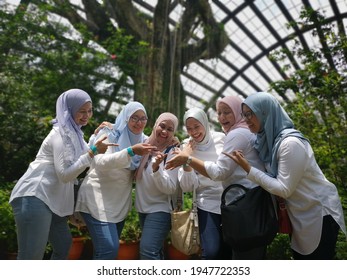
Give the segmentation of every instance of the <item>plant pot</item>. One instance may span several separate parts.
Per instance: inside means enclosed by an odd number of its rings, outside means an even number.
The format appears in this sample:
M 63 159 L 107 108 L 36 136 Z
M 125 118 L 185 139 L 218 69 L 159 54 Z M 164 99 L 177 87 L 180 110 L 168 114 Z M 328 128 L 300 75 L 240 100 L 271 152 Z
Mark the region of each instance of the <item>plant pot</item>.
M 120 260 L 138 260 L 139 258 L 139 252 L 140 242 L 138 241 L 124 242 L 126 241 L 120 240 L 119 245 L 118 257 L 115 259 Z
M 73 237 L 73 240 L 68 257 L 68 260 L 76 260 L 80 259 L 84 246 L 86 239 L 85 237 Z
M 191 257 L 183 253 L 178 250 L 170 243 L 168 243 L 166 247 L 167 254 L 167 258 L 171 260 L 187 260 Z

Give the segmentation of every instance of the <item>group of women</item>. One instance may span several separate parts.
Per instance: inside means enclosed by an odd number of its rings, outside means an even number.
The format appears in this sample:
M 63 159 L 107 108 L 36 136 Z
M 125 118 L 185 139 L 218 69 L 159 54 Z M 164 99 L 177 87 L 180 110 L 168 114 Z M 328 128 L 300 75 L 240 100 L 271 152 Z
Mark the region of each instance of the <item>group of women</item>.
M 118 115 L 114 124 L 103 122 L 90 139 L 88 145 L 83 139 L 82 126 L 86 125 L 92 114 L 92 103 L 88 94 L 80 89 L 72 89 L 63 93 L 57 100 L 57 108 L 52 130 L 43 142 L 36 158 L 14 188 L 10 199 L 17 227 L 18 243 L 18 259 L 42 259 L 47 242 L 51 242 L 53 250 L 52 259 L 66 259 L 71 245 L 71 237 L 67 222 L 68 216 L 79 212 L 88 228 L 94 247 L 94 259 L 115 259 L 118 253 L 119 239 L 127 215 L 132 205 L 131 192 L 135 182 L 135 207 L 139 215 L 142 232 L 140 244 L 140 259 L 163 259 L 163 244 L 171 228 L 170 213 L 175 207 L 177 194 L 181 191 L 188 192 L 195 190 L 197 202 L 202 259 L 220 259 L 223 245 L 221 229 L 220 199 L 224 188 L 231 184 L 241 184 L 248 188 L 260 186 L 272 194 L 284 198 L 293 227 L 293 232 L 290 237 L 294 259 L 334 259 L 337 236 L 340 229 L 346 234 L 343 211 L 336 187 L 326 179 L 316 162 L 310 143 L 294 126 L 291 120 L 276 99 L 268 93 L 261 92 L 253 94 L 243 101 L 238 97 L 225 97 L 217 101 L 216 109 L 223 132 L 211 131 L 206 112 L 195 107 L 186 112 L 183 121 L 189 136 L 178 149 L 175 133 L 178 127 L 178 118 L 170 112 L 162 113 L 157 119 L 149 137 L 143 133 L 147 120 L 146 109 L 138 102 L 129 102 Z M 243 252 L 232 249 L 232 259 L 266 259 L 266 246 Z M 73 187 L 75 178 L 87 168 L 89 168 L 78 193 L 77 201 L 74 208 Z

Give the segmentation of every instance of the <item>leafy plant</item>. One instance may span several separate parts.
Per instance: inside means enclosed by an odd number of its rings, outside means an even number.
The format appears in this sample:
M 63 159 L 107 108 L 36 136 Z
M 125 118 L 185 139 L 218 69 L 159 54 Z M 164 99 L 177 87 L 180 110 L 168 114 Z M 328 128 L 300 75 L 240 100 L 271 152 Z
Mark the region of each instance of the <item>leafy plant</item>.
M 12 185 L 6 185 L 0 187 L 0 241 L 4 247 L 7 252 L 17 252 L 17 240 L 16 227 L 14 218 L 11 205 L 10 206 L 9 201 Z
M 132 208 L 125 220 L 125 223 L 121 234 L 120 239 L 121 240 L 127 243 L 133 242 L 139 240 L 141 236 L 141 230 L 138 213 L 137 212 L 133 205 Z M 135 193 L 133 188 L 132 193 L 132 197 L 134 200 Z

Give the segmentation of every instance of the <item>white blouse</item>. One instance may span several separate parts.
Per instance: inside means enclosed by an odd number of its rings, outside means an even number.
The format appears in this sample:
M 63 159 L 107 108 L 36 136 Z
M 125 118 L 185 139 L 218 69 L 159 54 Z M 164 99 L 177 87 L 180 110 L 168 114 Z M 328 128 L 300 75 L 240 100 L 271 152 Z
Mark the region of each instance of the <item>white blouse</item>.
M 20 179 L 15 186 L 11 194 L 10 202 L 19 197 L 30 196 L 34 196 L 40 199 L 48 206 L 51 211 L 61 217 L 73 214 L 74 198 L 74 193 L 73 188 L 74 182 L 78 175 L 84 171 L 90 164 L 92 160 L 87 153 L 81 155 L 77 161 L 72 165 L 67 167 L 64 163 L 64 157 L 63 142 L 58 127 L 53 127 L 50 132 L 44 140 L 34 161 L 30 163 L 27 171 Z M 73 141 L 78 141 L 77 136 Z
M 143 173 L 141 178 L 136 181 L 135 206 L 136 210 L 140 213 L 146 213 L 163 212 L 170 213 L 175 205 L 176 202 L 175 199 L 178 189 L 178 168 L 171 170 L 165 170 L 164 161 L 160 164 L 157 172 L 153 173 L 152 168 L 152 164 L 149 160 L 149 163 L 146 169 L 143 169 Z M 174 156 L 171 149 L 169 153 L 165 162 Z
M 277 178 L 273 178 L 256 168 L 252 167 L 247 178 L 258 184 L 271 193 L 282 197 L 286 199 L 288 212 L 293 228 L 293 232 L 291 240 L 291 247 L 299 253 L 304 255 L 312 253 L 318 246 L 321 236 L 323 216 L 327 215 L 331 215 L 345 233 L 346 231 L 342 207 L 336 187 L 332 183 L 327 180 L 316 162 L 312 148 L 308 142 L 304 143 L 295 137 L 287 137 L 282 142 L 278 150 L 278 173 Z
M 258 185 L 247 178 L 247 174 L 241 167 L 228 157 L 223 154 L 220 154 L 216 162 L 212 161 L 206 161 L 204 163 L 206 171 L 212 180 L 217 181 L 222 181 L 223 188 L 225 188 L 232 184 L 240 184 L 248 188 L 252 188 Z M 254 148 L 254 143 L 256 138 L 255 134 L 251 133 L 248 128 L 236 128 L 228 133 L 225 139 L 223 151 L 229 153 L 235 150 L 242 150 L 245 157 L 251 165 L 256 167 L 261 170 L 264 170 L 264 166 L 260 159 L 259 159 L 257 151 Z
M 220 214 L 221 194 L 222 196 L 223 189 L 221 181 L 214 181 L 207 177 L 200 174 L 194 170 L 190 172 L 184 171 L 182 166 L 179 170 L 179 175 L 178 175 L 181 188 L 185 192 L 191 192 L 194 188 L 196 191 L 197 206 L 202 210 L 218 214 Z M 212 137 L 213 141 L 210 146 L 208 150 L 204 151 L 198 151 L 194 150 L 193 156 L 201 160 L 206 161 L 217 161 L 218 157 L 223 150 L 225 135 L 224 133 L 216 132 L 211 132 Z
M 133 171 L 129 170 L 131 159 L 125 148 L 121 151 L 96 155 L 89 171 L 83 181 L 79 190 L 75 211 L 78 211 L 88 213 L 97 220 L 105 222 L 117 223 L 124 220 L 131 208 L 132 203 L 131 190 L 132 192 Z

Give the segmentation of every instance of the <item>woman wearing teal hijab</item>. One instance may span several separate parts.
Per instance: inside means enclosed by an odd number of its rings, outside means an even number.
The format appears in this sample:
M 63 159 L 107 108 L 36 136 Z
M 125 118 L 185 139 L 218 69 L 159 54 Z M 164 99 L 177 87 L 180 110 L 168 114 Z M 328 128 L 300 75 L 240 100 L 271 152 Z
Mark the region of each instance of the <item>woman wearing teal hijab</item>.
M 326 179 L 315 159 L 314 154 L 309 142 L 299 131 L 295 129 L 292 121 L 277 100 L 270 93 L 261 92 L 248 96 L 242 105 L 242 115 L 251 131 L 257 135 L 255 146 L 261 159 L 266 165 L 267 173 L 252 167 L 244 157 L 242 151 L 234 151 L 227 155 L 242 167 L 248 173 L 247 178 L 255 182 L 274 195 L 284 198 L 293 229 L 291 236 L 291 246 L 294 259 L 333 259 L 335 255 L 335 248 L 339 229 L 346 233 L 343 211 L 336 187 Z

